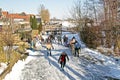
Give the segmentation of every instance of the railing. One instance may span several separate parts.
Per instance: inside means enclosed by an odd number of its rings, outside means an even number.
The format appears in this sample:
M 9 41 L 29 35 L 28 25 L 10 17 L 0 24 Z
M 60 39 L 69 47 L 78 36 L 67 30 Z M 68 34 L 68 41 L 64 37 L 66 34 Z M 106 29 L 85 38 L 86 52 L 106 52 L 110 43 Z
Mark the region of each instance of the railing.
M 65 31 L 73 32 L 73 33 L 77 31 L 73 31 L 75 30 L 71 28 L 67 28 L 59 25 L 45 25 L 44 27 L 43 25 L 43 30 L 44 32 L 49 31 L 62 31 L 67 32 Z
M 52 30 L 50 31 L 59 30 L 62 28 L 58 25 L 45 25 L 44 27 L 43 25 L 43 30 L 45 31 L 49 31 Z

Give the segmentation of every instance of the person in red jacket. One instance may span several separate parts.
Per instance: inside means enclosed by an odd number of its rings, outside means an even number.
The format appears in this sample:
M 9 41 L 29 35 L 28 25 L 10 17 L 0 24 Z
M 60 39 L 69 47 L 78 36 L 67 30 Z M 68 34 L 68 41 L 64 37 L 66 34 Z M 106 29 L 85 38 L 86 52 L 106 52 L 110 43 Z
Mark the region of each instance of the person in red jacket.
M 61 65 L 61 67 L 63 70 L 66 63 L 66 58 L 67 58 L 69 62 L 69 58 L 65 51 L 63 52 L 62 53 L 59 58 L 58 61 L 58 63 L 62 64 Z

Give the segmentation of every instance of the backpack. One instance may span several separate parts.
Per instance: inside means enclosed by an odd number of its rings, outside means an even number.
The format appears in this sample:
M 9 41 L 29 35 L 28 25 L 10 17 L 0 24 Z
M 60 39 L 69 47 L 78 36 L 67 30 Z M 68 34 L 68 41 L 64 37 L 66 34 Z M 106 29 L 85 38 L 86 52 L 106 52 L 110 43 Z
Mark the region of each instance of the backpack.
M 77 41 L 75 44 L 75 48 L 79 49 L 80 47 L 81 49 L 81 46 Z

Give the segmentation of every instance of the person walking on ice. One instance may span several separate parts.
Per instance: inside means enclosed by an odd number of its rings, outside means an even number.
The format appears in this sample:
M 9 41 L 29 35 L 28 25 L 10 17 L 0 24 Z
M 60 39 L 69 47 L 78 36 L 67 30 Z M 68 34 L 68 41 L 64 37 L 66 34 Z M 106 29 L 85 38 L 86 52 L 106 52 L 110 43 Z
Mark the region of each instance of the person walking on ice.
M 68 39 L 67 35 L 65 35 L 63 36 L 63 40 L 64 44 L 63 42 L 64 46 L 68 47 L 69 46 L 68 43 Z
M 80 50 L 81 46 L 77 40 L 75 43 L 75 55 L 74 55 L 76 58 L 76 54 L 79 58 Z
M 69 62 L 69 58 L 65 51 L 63 52 L 62 52 L 58 60 L 58 64 L 59 62 L 61 64 L 61 68 L 63 71 L 66 64 L 66 57 Z
M 47 52 L 47 56 L 50 55 L 51 57 L 51 48 L 53 47 L 51 43 L 49 42 L 47 43 L 46 44 Z
M 70 42 L 69 45 L 70 43 L 71 50 L 73 55 L 75 55 L 75 45 L 76 39 L 73 35 L 73 37 Z

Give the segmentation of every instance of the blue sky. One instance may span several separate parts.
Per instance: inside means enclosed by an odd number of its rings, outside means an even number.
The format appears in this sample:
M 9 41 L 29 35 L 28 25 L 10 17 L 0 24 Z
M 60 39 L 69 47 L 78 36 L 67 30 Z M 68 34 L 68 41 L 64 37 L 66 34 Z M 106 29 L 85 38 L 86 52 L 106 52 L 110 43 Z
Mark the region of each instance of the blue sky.
M 0 0 L 0 8 L 2 8 L 2 10 L 8 11 L 12 13 L 17 13 L 24 12 L 29 13 L 38 14 L 38 11 L 41 3 L 42 4 L 46 7 L 44 8 L 47 8 L 49 11 L 52 19 L 53 16 L 54 17 L 63 19 L 63 18 L 67 17 L 66 14 L 68 14 L 68 13 L 70 9 L 74 3 L 75 0 Z

